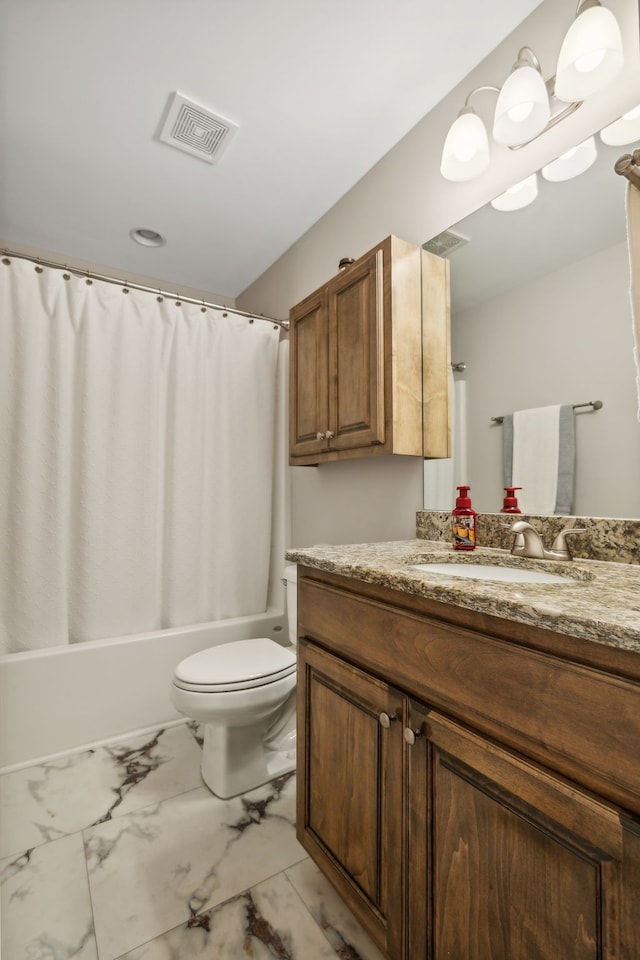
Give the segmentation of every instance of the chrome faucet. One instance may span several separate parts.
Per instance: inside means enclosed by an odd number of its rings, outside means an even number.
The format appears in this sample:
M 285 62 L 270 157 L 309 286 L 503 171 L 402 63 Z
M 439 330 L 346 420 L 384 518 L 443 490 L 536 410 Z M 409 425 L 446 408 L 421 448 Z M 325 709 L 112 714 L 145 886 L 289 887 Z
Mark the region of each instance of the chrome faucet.
M 568 535 L 586 532 L 584 528 L 566 527 L 556 537 L 550 550 L 545 549 L 540 533 L 529 523 L 521 520 L 513 523 L 510 527 L 510 531 L 516 534 L 513 546 L 511 550 L 511 555 L 527 558 L 566 561 L 573 560 L 566 539 Z

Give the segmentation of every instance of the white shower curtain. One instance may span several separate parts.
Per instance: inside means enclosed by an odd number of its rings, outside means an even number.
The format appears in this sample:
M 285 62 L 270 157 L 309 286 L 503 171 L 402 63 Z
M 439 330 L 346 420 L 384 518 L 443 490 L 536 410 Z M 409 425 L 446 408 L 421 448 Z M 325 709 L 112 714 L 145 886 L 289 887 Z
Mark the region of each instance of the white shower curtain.
M 279 332 L 272 324 L 183 303 L 100 282 L 48 269 L 38 273 L 32 262 L 15 259 L 0 265 L 0 652 L 12 652 L 262 612 L 266 608 L 271 534 L 276 382 Z
M 449 512 L 454 508 L 456 496 L 456 486 L 468 483 L 467 468 L 467 431 L 466 382 L 450 373 L 450 419 L 452 427 L 452 457 L 447 459 L 433 460 L 424 460 L 423 488 L 423 497 L 424 509 L 442 512 Z

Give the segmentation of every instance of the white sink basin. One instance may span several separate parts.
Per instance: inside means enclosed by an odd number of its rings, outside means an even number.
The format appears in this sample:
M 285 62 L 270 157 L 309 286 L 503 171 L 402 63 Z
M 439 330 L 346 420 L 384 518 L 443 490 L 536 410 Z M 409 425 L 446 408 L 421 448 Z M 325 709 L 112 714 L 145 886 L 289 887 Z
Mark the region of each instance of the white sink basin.
M 564 584 L 577 582 L 572 578 L 522 567 L 506 567 L 490 564 L 482 564 L 458 562 L 427 562 L 410 565 L 414 569 L 436 574 L 445 575 L 450 577 L 527 584 Z

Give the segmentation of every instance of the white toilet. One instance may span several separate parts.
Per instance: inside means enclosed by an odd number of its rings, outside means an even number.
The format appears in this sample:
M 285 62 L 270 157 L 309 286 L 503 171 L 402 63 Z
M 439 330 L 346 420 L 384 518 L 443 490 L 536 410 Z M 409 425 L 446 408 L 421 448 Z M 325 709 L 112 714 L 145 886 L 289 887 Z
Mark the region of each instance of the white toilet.
M 183 714 L 205 724 L 201 773 L 205 784 L 218 796 L 224 799 L 248 791 L 296 768 L 296 691 L 297 567 L 291 564 L 284 572 L 289 640 L 293 646 L 285 647 L 268 638 L 248 639 L 230 642 L 198 652 L 179 663 L 174 674 L 171 695 L 173 705 Z

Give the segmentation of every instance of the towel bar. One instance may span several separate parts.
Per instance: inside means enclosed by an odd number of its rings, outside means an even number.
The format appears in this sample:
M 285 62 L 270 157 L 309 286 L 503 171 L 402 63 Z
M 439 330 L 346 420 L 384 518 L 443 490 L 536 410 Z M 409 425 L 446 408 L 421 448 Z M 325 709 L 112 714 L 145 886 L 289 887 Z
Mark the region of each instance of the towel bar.
M 600 410 L 603 406 L 603 402 L 599 400 L 594 400 L 596 401 L 591 401 L 572 405 L 574 410 L 585 407 L 590 407 L 594 410 Z M 502 424 L 504 420 L 504 415 L 500 416 L 492 417 L 491 421 L 497 424 Z

